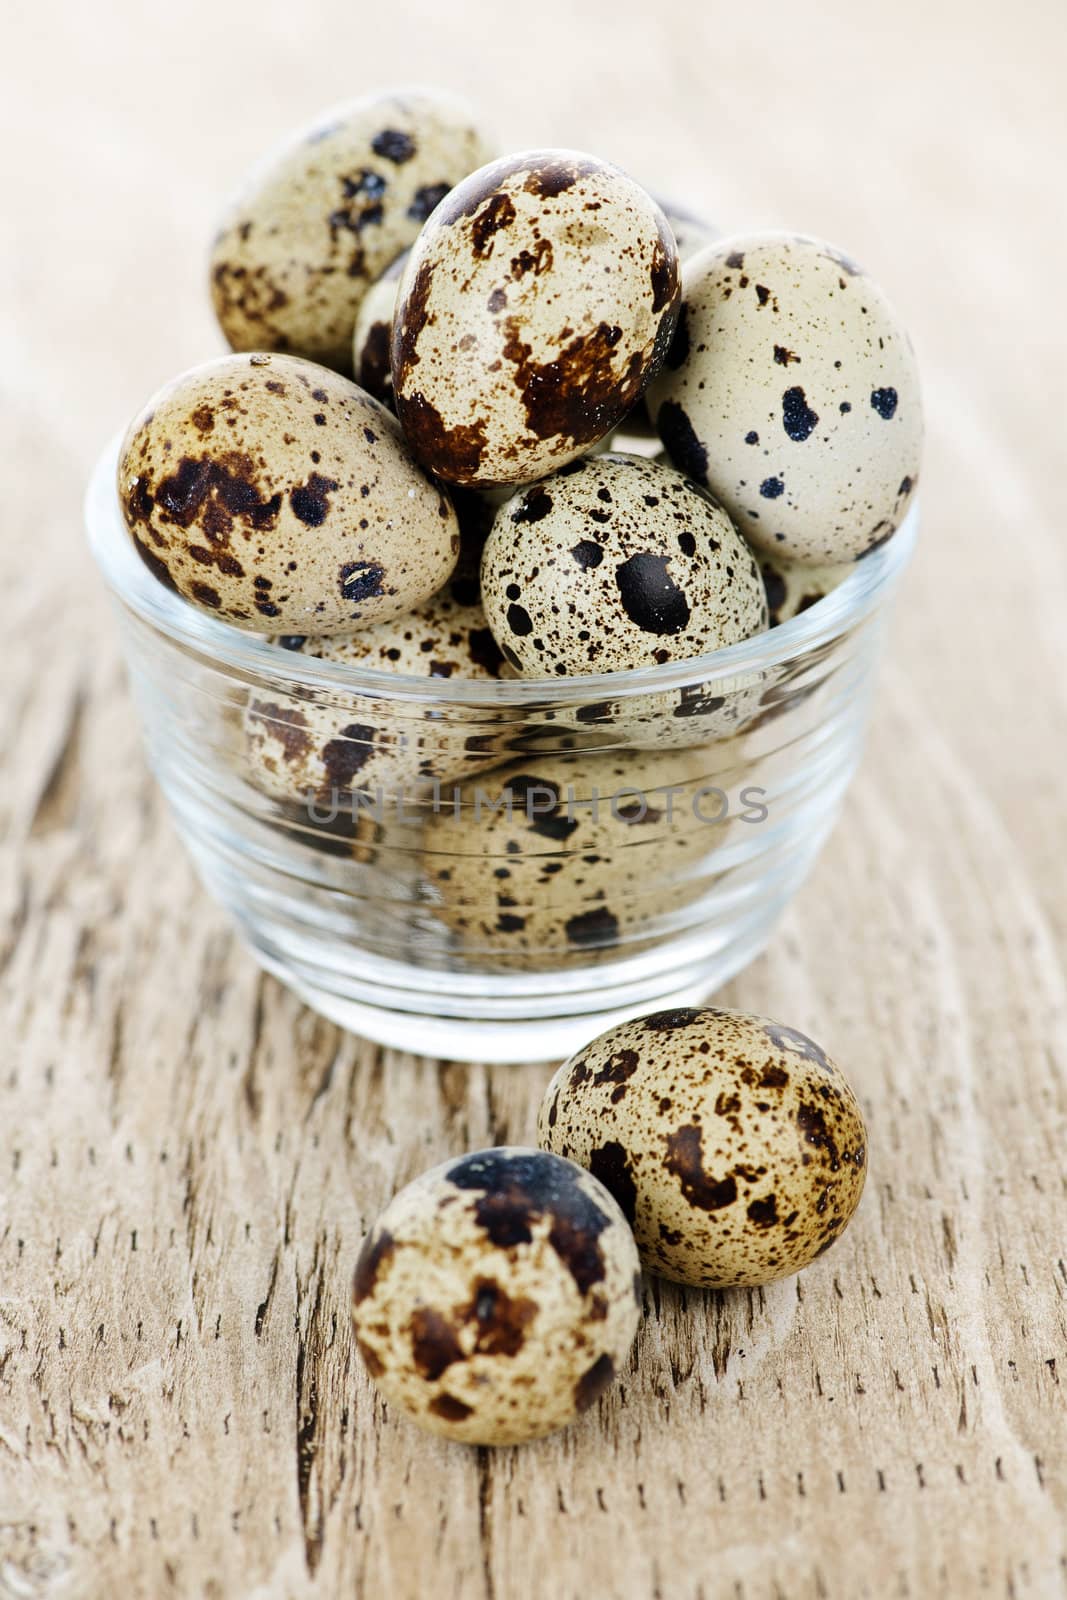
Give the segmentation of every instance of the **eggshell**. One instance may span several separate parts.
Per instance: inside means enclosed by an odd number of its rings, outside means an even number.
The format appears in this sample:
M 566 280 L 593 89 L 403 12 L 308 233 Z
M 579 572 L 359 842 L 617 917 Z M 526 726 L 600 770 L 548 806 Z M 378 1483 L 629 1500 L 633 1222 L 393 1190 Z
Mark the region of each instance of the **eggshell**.
M 756 562 L 727 517 L 696 484 L 675 470 L 637 456 L 610 454 L 573 462 L 542 482 L 519 492 L 498 511 L 482 557 L 482 594 L 487 617 L 505 656 L 524 677 L 567 676 L 653 666 L 697 656 L 745 638 L 767 626 L 766 601 Z
M 414 248 L 403 277 L 394 324 L 392 366 L 397 410 L 409 438 L 425 465 L 448 481 L 463 484 L 523 483 L 575 458 L 618 423 L 635 402 L 670 341 L 676 315 L 679 275 L 673 235 L 659 208 L 638 185 L 612 165 L 575 152 L 551 150 L 525 153 L 491 164 L 464 181 L 433 214 Z
M 210 262 L 211 291 L 216 315 L 229 344 L 236 350 L 279 350 L 302 355 L 349 372 L 354 320 L 366 290 L 415 238 L 429 214 L 454 184 L 490 159 L 492 152 L 469 107 L 456 97 L 428 89 L 385 93 L 333 108 L 264 160 L 230 208 L 215 239 Z
M 648 390 L 648 410 L 674 463 L 714 492 L 750 544 L 785 559 L 819 565 L 857 559 L 886 541 L 901 524 L 918 479 L 923 427 L 917 364 L 907 334 L 875 282 L 830 245 L 781 233 L 725 239 L 686 262 L 679 329 L 663 369 Z
M 463 951 L 501 970 L 589 965 L 608 955 L 634 953 L 665 918 L 690 906 L 713 886 L 715 855 L 724 839 L 736 767 L 726 742 L 712 751 L 649 753 L 631 751 L 530 754 L 524 761 L 459 786 L 427 820 L 423 837 L 424 870 L 435 914 L 452 932 Z
M 776 627 L 807 610 L 835 589 L 853 569 L 851 563 L 822 566 L 813 566 L 784 560 L 765 552 L 760 559 L 760 568 L 767 596 L 770 628 Z
M 499 763 L 506 755 L 487 709 L 481 726 L 474 706 L 449 715 L 449 707 L 425 709 L 416 704 L 390 704 L 378 696 L 329 694 L 314 698 L 266 692 L 252 695 L 245 718 L 247 775 L 257 788 L 280 799 L 313 803 L 320 809 L 356 791 L 415 800 L 434 780 L 457 781 Z M 445 694 L 447 681 L 460 678 L 490 682 L 507 670 L 476 596 L 460 578 L 412 612 L 344 638 L 283 637 L 277 642 L 301 656 L 440 681 Z
M 763 1284 L 797 1271 L 826 1251 L 847 1225 L 859 1202 L 866 1176 L 867 1134 L 861 1110 L 844 1075 L 823 1050 L 803 1033 L 761 1017 L 703 1007 L 660 1012 L 610 1029 L 560 1067 L 545 1093 L 538 1124 L 539 1143 L 586 1166 L 615 1196 L 633 1229 L 645 1268 L 677 1281 L 707 1287 Z
M 354 326 L 352 360 L 356 382 L 375 398 L 392 407 L 393 393 L 390 359 L 393 319 L 400 279 L 406 263 L 408 252 L 404 252 L 368 290 L 360 306 Z
M 118 489 L 125 521 L 139 554 L 156 577 L 195 605 L 254 631 L 334 635 L 399 616 L 439 591 L 455 566 L 459 544 L 458 520 L 447 496 L 413 461 L 394 416 L 355 385 L 313 362 L 280 355 L 232 355 L 187 372 L 160 391 L 131 425 L 119 454 Z
M 469 1444 L 500 1445 L 535 1439 L 566 1425 L 595 1403 L 623 1366 L 635 1336 L 641 1302 L 641 1283 L 634 1240 L 614 1200 L 601 1184 L 572 1163 L 536 1150 L 499 1146 L 441 1164 L 400 1191 L 380 1215 L 365 1240 L 354 1275 L 352 1313 L 356 1342 L 366 1370 L 391 1405 L 427 1431 Z

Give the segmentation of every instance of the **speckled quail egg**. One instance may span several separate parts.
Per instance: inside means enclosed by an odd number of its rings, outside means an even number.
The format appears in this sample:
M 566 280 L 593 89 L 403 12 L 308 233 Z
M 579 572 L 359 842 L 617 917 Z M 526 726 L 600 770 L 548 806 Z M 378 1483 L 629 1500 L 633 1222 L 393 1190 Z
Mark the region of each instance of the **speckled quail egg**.
M 860 1108 L 842 1070 L 805 1034 L 764 1018 L 708 1008 L 667 1010 L 609 1029 L 561 1067 L 546 1091 L 538 1124 L 539 1143 L 584 1165 L 611 1190 L 633 1228 L 645 1268 L 677 1281 L 708 1287 L 759 1285 L 796 1272 L 826 1250 L 846 1227 L 859 1202 L 866 1175 L 867 1133 Z
M 468 1444 L 501 1445 L 533 1440 L 570 1423 L 606 1390 L 628 1357 L 640 1316 L 641 1282 L 634 1239 L 615 1201 L 599 1182 L 572 1162 L 536 1150 L 499 1146 L 444 1163 L 408 1184 L 384 1209 L 365 1240 L 354 1274 L 352 1313 L 356 1343 L 368 1373 L 389 1402 L 424 1429 Z
M 634 952 L 671 917 L 682 918 L 712 886 L 717 869 L 716 858 L 740 804 L 736 758 L 726 741 L 710 750 L 671 752 L 584 752 L 536 755 L 447 793 L 425 824 L 422 844 L 427 897 L 464 952 L 501 970 L 587 965 L 609 955 Z
M 756 563 L 729 520 L 704 491 L 681 473 L 638 456 L 607 454 L 572 462 L 541 482 L 519 492 L 498 511 L 482 557 L 482 594 L 487 617 L 505 656 L 523 676 L 568 676 L 650 666 L 693 657 L 745 638 L 767 626 L 766 599 Z
M 399 284 L 409 253 L 405 251 L 368 290 L 360 306 L 354 326 L 352 360 L 355 379 L 369 394 L 391 407 L 393 393 L 390 361 L 392 326 Z
M 888 539 L 901 523 L 918 478 L 923 428 L 917 364 L 907 335 L 876 283 L 827 243 L 785 235 L 763 234 L 724 240 L 685 263 L 682 313 L 668 359 L 647 393 L 650 412 L 674 464 L 710 488 L 745 536 L 756 547 L 791 560 L 819 565 L 857 559 Z
M 278 798 L 302 802 L 312 797 L 317 805 L 354 791 L 412 798 L 432 779 L 457 781 L 500 762 L 505 756 L 487 711 L 484 731 L 473 731 L 477 711 L 471 707 L 460 722 L 441 711 L 423 711 L 414 703 L 405 709 L 373 695 L 329 696 L 314 700 L 258 692 L 250 699 L 246 715 L 247 773 L 254 786 Z M 469 579 L 457 578 L 412 612 L 344 638 L 282 636 L 277 642 L 295 653 L 320 660 L 433 679 L 493 680 L 507 669 Z
M 388 620 L 416 607 L 441 588 L 455 566 L 459 545 L 458 521 L 448 498 L 411 457 L 395 418 L 353 383 L 309 361 L 275 354 L 227 356 L 186 373 L 157 393 L 131 425 L 121 448 L 117 482 L 125 521 L 141 557 L 159 580 L 199 607 L 252 630 L 333 634 Z
M 676 247 L 669 225 L 654 201 L 624 173 L 604 162 L 568 150 L 526 152 L 489 165 L 457 186 L 424 227 L 404 272 L 394 320 L 392 362 L 396 407 L 406 432 L 423 464 L 448 481 L 467 485 L 528 482 L 576 457 L 615 426 L 633 405 L 667 348 L 674 328 L 679 289 Z
M 349 371 L 354 320 L 366 290 L 414 239 L 428 216 L 450 188 L 493 155 L 467 104 L 437 91 L 415 90 L 381 94 L 332 109 L 264 161 L 231 207 L 214 242 L 210 260 L 211 288 L 216 316 L 231 347 L 238 350 L 282 350 Z
M 767 595 L 770 627 L 776 627 L 805 611 L 834 590 L 853 570 L 852 563 L 818 566 L 786 561 L 770 553 L 760 555 L 760 567 Z

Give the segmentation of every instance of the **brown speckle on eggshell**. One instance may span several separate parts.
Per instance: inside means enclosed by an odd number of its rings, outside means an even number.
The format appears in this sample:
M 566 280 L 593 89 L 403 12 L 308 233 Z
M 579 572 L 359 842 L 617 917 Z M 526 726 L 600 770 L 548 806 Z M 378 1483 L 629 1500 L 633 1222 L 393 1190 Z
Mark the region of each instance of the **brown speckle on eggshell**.
M 828 1249 L 846 1227 L 859 1202 L 867 1171 L 867 1135 L 862 1112 L 843 1073 L 817 1044 L 797 1030 L 756 1016 L 701 1007 L 661 1012 L 610 1029 L 563 1064 L 545 1092 L 537 1130 L 540 1144 L 585 1166 L 615 1194 L 633 1228 L 645 1268 L 675 1281 L 707 1287 L 763 1284 L 798 1271 Z
M 467 1444 L 502 1445 L 534 1439 L 566 1425 L 589 1408 L 623 1368 L 636 1330 L 640 1306 L 639 1264 L 633 1238 L 615 1201 L 599 1182 L 573 1163 L 537 1150 L 500 1146 L 444 1163 L 402 1189 L 379 1216 L 364 1244 L 354 1273 L 352 1311 L 355 1338 L 365 1369 L 390 1403 L 423 1428 Z
M 673 330 L 678 296 L 677 251 L 669 225 L 654 202 L 625 174 L 607 163 L 570 151 L 527 152 L 489 165 L 460 184 L 433 216 L 414 247 L 402 281 L 394 324 L 392 369 L 398 413 L 417 453 L 429 468 L 450 482 L 469 484 L 524 483 L 579 455 L 623 419 L 662 358 Z

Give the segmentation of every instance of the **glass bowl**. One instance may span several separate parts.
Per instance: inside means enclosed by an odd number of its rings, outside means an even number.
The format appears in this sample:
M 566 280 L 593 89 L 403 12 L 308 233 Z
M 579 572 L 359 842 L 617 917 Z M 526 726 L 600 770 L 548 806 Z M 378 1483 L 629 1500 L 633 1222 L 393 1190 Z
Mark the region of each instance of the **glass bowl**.
M 558 1058 L 626 1016 L 702 1000 L 760 952 L 828 835 L 859 757 L 889 602 L 915 542 L 915 510 L 892 540 L 863 559 L 828 597 L 770 632 L 702 658 L 636 671 L 571 679 L 482 681 L 407 676 L 317 660 L 228 625 L 191 607 L 151 577 L 124 530 L 115 489 L 116 445 L 103 456 L 88 487 L 87 518 L 92 549 L 114 597 L 149 761 L 205 885 L 229 910 L 259 962 L 322 1014 L 383 1044 L 451 1059 L 516 1061 Z

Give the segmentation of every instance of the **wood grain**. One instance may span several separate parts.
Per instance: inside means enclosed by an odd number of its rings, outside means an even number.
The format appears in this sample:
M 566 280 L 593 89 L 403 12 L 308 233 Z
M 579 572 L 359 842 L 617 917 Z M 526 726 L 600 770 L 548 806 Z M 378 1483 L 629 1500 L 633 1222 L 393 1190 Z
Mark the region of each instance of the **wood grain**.
M 1067 1244 L 1065 1046 L 1067 557 L 1062 536 L 1065 21 L 1060 3 L 902 0 L 892 7 L 619 3 L 599 14 L 541 0 L 535 14 L 478 0 L 426 15 L 411 6 L 236 4 L 62 6 L 50 0 L 5 21 L 1 189 L 18 248 L 3 255 L 3 660 L 0 927 L 0 1597 L 147 1596 L 669 1600 L 1058 1595 L 1067 1591 Z M 612 154 L 641 178 L 741 227 L 783 220 L 835 239 L 874 267 L 917 334 L 931 414 L 923 547 L 900 604 L 868 756 L 837 833 L 768 951 L 724 996 L 814 1032 L 851 1071 L 871 1124 L 873 1173 L 857 1220 L 838 1248 L 802 1275 L 761 1292 L 697 1295 L 650 1282 L 634 1365 L 595 1413 L 555 1440 L 490 1455 L 426 1440 L 386 1413 L 354 1362 L 347 1321 L 348 1278 L 364 1225 L 395 1187 L 433 1160 L 489 1141 L 530 1139 L 547 1067 L 442 1066 L 346 1038 L 259 974 L 195 882 L 144 768 L 108 611 L 79 535 L 80 490 L 95 452 L 160 380 L 216 349 L 201 278 L 213 210 L 247 161 L 286 126 L 352 91 L 394 80 L 444 80 L 484 102 L 508 144 L 564 142 Z

